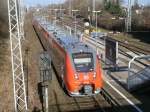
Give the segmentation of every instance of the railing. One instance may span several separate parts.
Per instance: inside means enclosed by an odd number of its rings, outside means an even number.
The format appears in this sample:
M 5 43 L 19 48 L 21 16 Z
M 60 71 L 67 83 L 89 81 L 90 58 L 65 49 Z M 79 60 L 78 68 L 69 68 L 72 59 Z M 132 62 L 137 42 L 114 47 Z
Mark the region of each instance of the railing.
M 140 69 L 142 70 L 138 71 L 133 71 L 131 64 L 132 65 L 133 65 L 135 61 L 136 60 L 145 59 L 146 60 L 150 59 L 150 55 L 145 55 L 141 56 L 136 56 L 133 58 L 131 60 L 128 65 L 128 74 L 127 85 L 129 90 L 135 89 L 137 86 L 147 82 L 150 81 L 150 65 L 147 64 L 147 66 L 143 66 L 145 67 Z

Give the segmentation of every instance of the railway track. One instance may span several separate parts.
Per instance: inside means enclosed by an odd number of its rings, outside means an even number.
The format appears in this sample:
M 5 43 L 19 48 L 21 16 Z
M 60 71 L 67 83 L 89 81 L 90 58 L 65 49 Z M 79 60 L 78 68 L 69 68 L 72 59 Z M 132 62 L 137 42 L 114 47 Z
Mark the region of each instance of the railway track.
M 148 49 L 143 49 L 131 44 L 118 40 L 111 37 L 108 37 L 115 41 L 117 41 L 120 46 L 123 47 L 128 50 L 137 54 L 137 55 L 141 54 L 139 55 L 144 54 L 146 55 L 150 53 L 150 50 Z M 67 25 L 73 28 L 74 28 L 74 23 L 73 25 L 71 21 L 69 22 L 63 21 L 62 19 L 63 24 L 64 22 L 66 26 Z M 82 25 L 81 27 L 78 23 L 77 28 L 79 31 L 83 31 L 85 29 Z M 89 37 L 88 34 L 87 36 Z
M 56 101 L 56 104 L 50 105 L 50 107 L 55 107 L 55 110 L 52 110 L 52 112 L 56 110 L 56 112 L 58 111 L 59 112 L 128 112 L 132 111 L 129 109 L 125 109 L 122 105 L 121 106 L 122 102 L 120 102 L 120 98 L 118 99 L 114 97 L 115 95 L 107 91 L 110 89 L 110 88 L 106 86 L 107 90 L 104 87 L 101 92 L 101 93 L 94 96 L 76 97 L 70 97 L 65 94 L 64 90 L 62 90 L 61 85 L 57 79 L 56 71 L 55 73 L 54 71 L 52 78 L 53 76 L 53 80 L 52 84 L 56 85 L 51 87 L 53 87 L 53 89 L 57 89 L 54 92 L 54 97 Z M 65 102 L 61 102 L 64 101 L 59 97 L 64 97 Z M 53 95 L 50 95 L 50 97 L 53 97 Z M 60 98 L 60 101 L 57 100 Z M 57 86 L 57 87 L 54 86 L 58 85 Z M 59 91 L 57 90 L 58 88 L 59 90 Z M 124 108 L 123 110 L 121 109 Z M 105 83 L 104 85 L 106 85 Z M 51 88 L 50 90 L 52 90 Z
M 64 91 L 61 87 L 58 80 L 57 79 L 56 74 L 55 72 L 51 72 L 53 73 L 52 75 L 53 79 L 49 88 L 49 89 L 52 94 L 49 95 L 49 98 L 52 98 L 48 101 L 50 102 L 49 104 L 50 112 L 130 112 L 130 110 L 123 109 L 122 111 L 122 106 L 120 104 L 119 100 L 113 97 L 113 94 L 110 94 L 107 90 L 103 89 L 102 89 L 101 93 L 94 96 L 76 97 L 70 97 L 66 95 Z
M 81 112 L 85 111 L 89 112 L 87 111 L 91 112 L 89 111 L 96 112 L 129 112 L 134 110 L 134 109 L 128 106 L 129 107 L 124 107 L 120 99 L 116 99 L 113 95 L 114 94 L 111 94 L 104 89 L 102 89 L 101 93 L 97 95 L 93 96 L 89 96 L 84 98 L 84 102 L 83 100 L 82 102 L 83 99 L 81 98 L 73 98 L 77 105 L 79 109 L 79 112 L 81 111 Z
M 119 55 L 120 53 L 119 59 L 125 63 L 127 63 L 135 56 L 144 55 L 148 55 L 150 52 L 148 50 L 144 50 L 133 45 L 129 45 L 121 41 L 119 41 L 110 37 L 107 37 L 111 39 L 111 40 L 118 41 L 119 48 L 118 49 Z M 99 40 L 101 39 L 90 38 L 89 35 L 86 35 L 84 39 L 89 43 L 92 45 L 97 46 L 98 46 L 98 48 L 104 51 L 105 50 L 104 39 Z M 147 62 L 141 60 L 136 62 L 140 63 L 142 66 L 147 66 Z M 74 24 L 63 21 L 64 25 L 66 25 L 72 28 Z M 84 28 L 79 25 L 77 25 L 81 27 L 77 27 L 79 31 L 83 30 Z
M 100 94 L 93 96 L 77 97 L 73 97 L 69 98 L 69 103 L 58 104 L 57 103 L 57 108 L 60 108 L 56 110 L 58 110 L 62 112 L 68 112 L 66 111 L 71 112 L 129 112 L 131 111 L 126 109 L 122 110 L 122 106 L 121 106 L 119 101 L 118 103 L 118 100 L 113 97 L 107 92 L 105 91 L 107 90 L 102 89 L 102 92 Z M 66 106 L 69 106 L 69 109 L 66 109 Z M 68 100 L 68 96 L 64 99 Z M 56 105 L 52 105 L 55 106 L 56 106 Z
M 56 106 L 57 107 L 57 111 L 62 112 L 66 112 L 65 107 L 62 106 L 69 106 L 70 110 L 67 111 L 72 112 L 77 112 L 77 111 L 81 112 L 86 111 L 86 112 L 90 111 L 95 112 L 112 112 L 110 111 L 115 112 L 113 111 L 118 112 L 129 112 L 129 110 L 127 109 L 122 109 L 122 105 L 120 105 L 120 101 L 119 103 L 118 99 L 114 98 L 111 94 L 104 89 L 103 88 L 101 93 L 102 94 L 100 94 L 96 96 L 80 98 L 76 97 L 72 98 L 65 97 L 64 99 L 66 100 L 70 100 L 69 103 L 64 103 L 60 104 L 58 100 L 60 99 L 57 97 L 63 97 L 64 95 L 65 94 L 59 95 L 61 94 L 57 91 L 54 92 L 54 97 L 56 101 L 56 104 L 49 105 L 52 107 L 52 106 Z M 102 45 L 104 44 L 102 43 L 98 43 Z M 95 44 L 94 40 L 93 43 Z M 58 87 L 59 89 L 61 88 L 59 87 Z M 57 80 L 56 78 L 55 81 Z M 54 83 L 53 85 L 55 85 Z M 53 109 L 52 111 L 54 111 Z
M 99 104 L 95 99 L 95 98 L 91 96 L 92 97 L 88 96 L 90 97 L 82 97 L 84 98 L 77 97 L 73 97 L 73 101 L 74 101 L 79 110 L 77 111 L 94 111 L 94 112 L 98 111 L 103 112 L 102 109 L 103 111 L 102 106 L 101 108 Z M 105 102 L 104 99 L 103 102 Z

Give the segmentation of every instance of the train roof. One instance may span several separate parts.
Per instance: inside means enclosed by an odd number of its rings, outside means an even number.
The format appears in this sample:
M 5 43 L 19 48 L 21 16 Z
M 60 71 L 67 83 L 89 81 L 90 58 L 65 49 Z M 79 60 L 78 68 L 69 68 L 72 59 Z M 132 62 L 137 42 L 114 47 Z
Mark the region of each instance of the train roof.
M 46 19 L 37 18 L 36 19 L 43 28 L 49 33 L 54 35 L 53 37 L 60 45 L 61 46 L 64 48 L 65 48 L 65 50 L 71 53 L 75 53 L 80 51 L 81 52 L 95 52 L 94 49 L 81 41 L 80 42 L 80 37 L 78 33 L 78 35 L 70 34 L 71 33 L 61 26 L 57 24 L 56 26 L 56 24 L 49 21 L 44 20 Z

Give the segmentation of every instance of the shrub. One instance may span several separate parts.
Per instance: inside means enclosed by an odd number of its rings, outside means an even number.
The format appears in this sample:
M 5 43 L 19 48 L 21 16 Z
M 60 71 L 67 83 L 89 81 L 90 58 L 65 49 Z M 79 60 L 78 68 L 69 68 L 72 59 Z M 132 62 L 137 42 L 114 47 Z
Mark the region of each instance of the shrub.
M 124 14 L 119 4 L 115 4 L 111 2 L 106 2 L 105 5 L 105 10 L 114 15 L 120 16 L 124 16 Z

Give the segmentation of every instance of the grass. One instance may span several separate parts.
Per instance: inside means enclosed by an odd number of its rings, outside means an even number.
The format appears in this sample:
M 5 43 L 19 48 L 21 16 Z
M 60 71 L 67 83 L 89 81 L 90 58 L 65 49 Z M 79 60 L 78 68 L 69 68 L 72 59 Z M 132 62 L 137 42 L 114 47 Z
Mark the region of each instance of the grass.
M 6 31 L 6 32 L 1 33 L 0 31 L 0 76 L 1 74 L 0 83 L 0 100 L 1 98 L 0 105 L 0 112 L 1 112 L 8 111 L 6 112 L 14 111 L 13 108 L 14 110 L 13 106 L 14 108 L 13 102 L 14 104 L 13 99 L 13 88 L 11 71 L 11 67 L 10 52 L 9 39 L 7 33 L 7 29 L 2 29 Z

